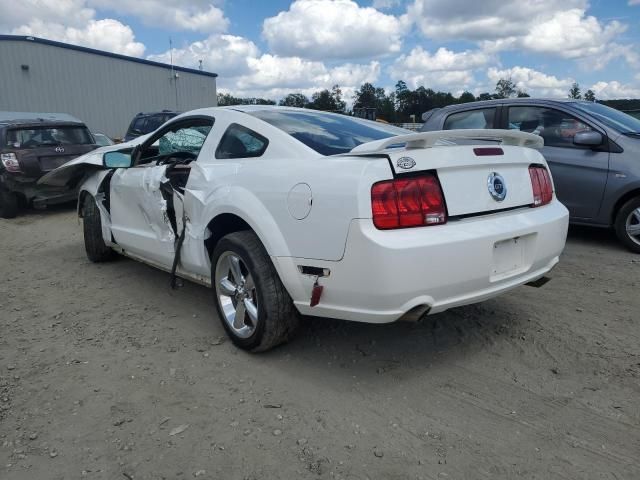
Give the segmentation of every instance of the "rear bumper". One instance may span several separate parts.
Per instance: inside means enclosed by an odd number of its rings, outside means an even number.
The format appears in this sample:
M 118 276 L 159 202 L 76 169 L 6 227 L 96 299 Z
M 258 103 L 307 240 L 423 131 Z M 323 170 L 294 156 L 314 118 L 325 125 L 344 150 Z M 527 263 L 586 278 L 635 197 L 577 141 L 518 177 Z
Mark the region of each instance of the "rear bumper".
M 56 187 L 37 183 L 39 177 L 30 177 L 20 174 L 10 174 L 3 172 L 0 176 L 0 187 L 10 192 L 17 193 L 23 196 L 27 202 L 33 202 L 37 206 L 51 204 L 63 203 L 73 201 L 77 198 L 77 189 L 71 189 L 64 187 Z
M 423 309 L 435 313 L 454 307 L 482 301 L 539 278 L 554 267 L 565 245 L 569 212 L 555 199 L 550 205 L 535 209 L 528 208 L 456 221 L 440 226 L 388 231 L 377 230 L 369 219 L 355 220 L 351 223 L 343 259 L 337 262 L 326 262 L 275 256 L 274 262 L 295 304 L 302 314 L 376 323 L 395 321 L 414 309 Z M 331 275 L 318 279 L 324 290 L 319 304 L 314 307 L 308 306 L 315 277 L 299 274 L 298 265 L 316 266 L 329 269 Z

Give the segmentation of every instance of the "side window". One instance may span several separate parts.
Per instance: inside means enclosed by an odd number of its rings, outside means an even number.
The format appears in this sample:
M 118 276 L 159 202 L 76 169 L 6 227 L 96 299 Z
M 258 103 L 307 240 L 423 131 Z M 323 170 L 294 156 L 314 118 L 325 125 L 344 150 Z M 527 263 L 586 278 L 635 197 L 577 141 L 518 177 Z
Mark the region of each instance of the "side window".
M 186 152 L 194 154 L 194 157 L 198 155 L 205 141 L 208 134 L 211 129 L 211 125 L 207 126 L 185 126 L 174 131 L 170 131 L 166 133 L 158 139 L 158 155 L 166 155 L 178 152 Z
M 265 151 L 269 142 L 266 138 L 254 131 L 237 124 L 231 124 L 224 133 L 216 150 L 215 157 L 219 159 L 247 158 L 256 157 L 260 157 Z
M 496 108 L 486 108 L 467 111 L 451 114 L 446 118 L 443 129 L 445 130 L 462 129 L 490 129 L 494 128 L 494 120 L 496 112 Z
M 145 143 L 136 163 L 136 165 L 142 165 L 157 161 L 161 161 L 166 163 L 171 161 L 172 157 L 189 160 L 195 160 L 198 156 L 213 125 L 214 119 L 198 118 L 184 119 L 169 125 L 162 130 L 148 141 L 149 143 Z
M 535 107 L 524 106 L 520 107 L 510 107 L 508 110 L 508 120 L 509 128 L 539 135 L 544 138 L 546 146 L 550 146 L 576 148 L 581 148 L 573 145 L 573 138 L 577 132 L 593 130 L 590 126 L 570 115 L 559 110 L 541 107 Z

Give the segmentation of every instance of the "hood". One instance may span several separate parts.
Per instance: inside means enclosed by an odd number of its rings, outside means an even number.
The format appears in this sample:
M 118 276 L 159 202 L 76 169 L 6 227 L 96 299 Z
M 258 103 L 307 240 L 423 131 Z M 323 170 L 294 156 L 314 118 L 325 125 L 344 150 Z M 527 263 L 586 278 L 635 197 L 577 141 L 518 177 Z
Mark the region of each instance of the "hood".
M 131 149 L 137 145 L 142 143 L 150 136 L 147 134 L 136 138 L 128 142 L 102 147 L 74 159 L 49 172 L 39 179 L 37 183 L 58 186 L 66 186 L 71 179 L 76 178 L 82 173 L 94 170 L 106 169 L 103 164 L 103 154 L 110 151 L 118 151 Z

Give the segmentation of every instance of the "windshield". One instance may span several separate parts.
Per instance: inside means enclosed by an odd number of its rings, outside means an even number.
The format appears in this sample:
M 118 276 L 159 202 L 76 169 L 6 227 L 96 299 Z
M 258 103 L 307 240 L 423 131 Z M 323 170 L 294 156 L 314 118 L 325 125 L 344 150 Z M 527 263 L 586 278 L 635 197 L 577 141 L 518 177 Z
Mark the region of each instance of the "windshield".
M 412 133 L 411 131 L 377 122 L 351 117 L 345 115 L 308 110 L 257 110 L 246 112 L 284 131 L 322 155 L 330 155 L 347 153 L 360 144 L 376 140 Z
M 616 130 L 622 133 L 640 133 L 640 120 L 633 117 L 623 112 L 601 104 L 592 102 L 585 102 L 583 103 L 573 103 L 573 106 L 581 110 L 590 114 L 607 126 Z
M 6 138 L 6 146 L 12 148 L 18 149 L 33 148 L 52 145 L 66 145 L 93 144 L 93 140 L 87 128 L 83 127 L 73 127 L 45 127 L 23 128 L 8 130 Z

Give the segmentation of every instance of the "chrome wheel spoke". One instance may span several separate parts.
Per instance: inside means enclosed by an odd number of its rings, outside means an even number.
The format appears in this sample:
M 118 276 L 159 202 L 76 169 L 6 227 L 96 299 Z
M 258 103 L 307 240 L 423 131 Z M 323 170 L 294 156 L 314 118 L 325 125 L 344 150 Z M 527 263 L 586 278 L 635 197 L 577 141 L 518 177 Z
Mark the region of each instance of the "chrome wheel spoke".
M 245 305 L 243 301 L 239 301 L 236 306 L 236 308 L 232 326 L 234 329 L 239 330 L 245 327 L 245 311 L 246 313 Z
M 237 285 L 231 281 L 228 277 L 224 277 L 219 283 L 220 293 L 229 297 L 231 297 L 235 295 L 237 291 Z
M 231 271 L 233 277 L 237 285 L 242 285 L 245 280 L 241 270 L 240 261 L 238 257 L 234 255 L 229 255 L 229 264 Z
M 636 222 L 640 223 L 640 208 L 636 208 L 631 214 L 631 217 L 635 218 Z
M 217 300 L 221 311 L 222 319 L 234 336 L 245 339 L 251 337 L 256 330 L 259 314 L 259 307 L 255 290 L 255 284 L 244 260 L 240 255 L 232 251 L 226 251 L 219 256 L 217 262 L 212 283 L 215 287 Z
M 632 236 L 636 236 L 640 235 L 640 223 L 636 224 L 626 226 L 626 230 L 628 234 Z
M 245 298 L 242 303 L 244 304 L 244 307 L 251 321 L 253 326 L 255 326 L 258 320 L 258 309 L 250 298 Z

